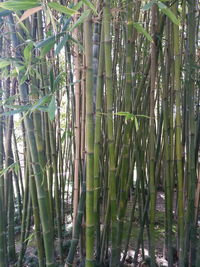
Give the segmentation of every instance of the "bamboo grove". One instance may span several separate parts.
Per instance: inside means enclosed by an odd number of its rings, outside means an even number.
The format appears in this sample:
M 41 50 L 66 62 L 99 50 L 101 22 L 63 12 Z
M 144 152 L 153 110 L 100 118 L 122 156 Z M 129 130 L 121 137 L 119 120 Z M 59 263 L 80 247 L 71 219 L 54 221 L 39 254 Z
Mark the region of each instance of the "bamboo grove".
M 4 1 L 0 0 L 0 267 L 15 266 L 37 266 L 41 267 L 70 266 L 154 266 L 163 266 L 158 262 L 159 255 L 168 261 L 168 266 L 200 266 L 200 213 L 199 209 L 200 187 L 200 162 L 199 155 L 200 133 L 200 34 L 199 30 L 200 20 L 199 8 L 200 4 L 198 0 L 79 0 L 14 0 Z

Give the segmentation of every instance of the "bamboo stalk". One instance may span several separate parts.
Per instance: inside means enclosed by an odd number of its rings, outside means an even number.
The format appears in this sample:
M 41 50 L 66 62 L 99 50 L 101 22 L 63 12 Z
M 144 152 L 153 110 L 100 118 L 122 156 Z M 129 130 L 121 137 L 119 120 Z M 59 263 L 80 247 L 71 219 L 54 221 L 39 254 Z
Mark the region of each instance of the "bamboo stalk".
M 79 84 L 80 76 L 80 63 L 79 52 L 79 48 L 78 44 L 74 44 L 74 81 L 76 82 L 74 86 L 75 96 L 75 150 L 74 171 L 74 183 L 73 204 L 73 225 L 75 229 L 77 211 L 78 211 L 79 190 L 79 175 L 80 155 L 80 104 L 80 82 Z M 75 28 L 73 34 L 73 38 L 78 41 L 79 40 L 78 35 L 78 28 Z M 78 19 L 78 14 L 75 14 L 74 19 L 75 23 Z M 75 5 L 79 2 L 76 0 L 74 3 Z
M 99 261 L 100 257 L 100 245 L 101 247 L 100 240 L 100 194 L 101 190 L 100 171 L 100 164 L 102 151 L 101 146 L 101 139 L 102 135 L 101 130 L 102 115 L 101 117 L 102 107 L 103 83 L 103 79 L 104 75 L 103 76 L 104 64 L 104 44 L 103 40 L 104 36 L 103 33 L 104 33 L 102 28 L 101 31 L 101 41 L 100 48 L 98 65 L 98 69 L 96 95 L 96 120 L 95 127 L 94 148 L 94 216 L 95 220 L 96 240 L 96 247 L 97 261 Z
M 177 168 L 178 190 L 178 241 L 180 265 L 181 267 L 183 264 L 183 252 L 184 246 L 183 248 L 184 228 L 184 220 L 183 215 L 184 217 L 183 200 L 183 177 L 182 154 L 181 130 L 182 125 L 181 124 L 181 91 L 180 72 L 181 68 L 180 63 L 180 58 L 179 35 L 179 26 L 175 24 L 173 24 L 173 29 L 174 51 L 174 90 L 175 94 L 176 116 L 175 136 L 176 140 L 176 154 Z M 177 4 L 174 4 L 172 9 L 175 15 L 177 15 L 178 8 Z
M 187 214 L 186 227 L 185 248 L 184 253 L 186 259 L 188 248 L 188 242 L 189 244 L 189 266 L 195 266 L 196 248 L 196 230 L 195 223 L 196 225 L 195 218 L 195 199 L 196 183 L 197 179 L 196 174 L 195 151 L 195 136 L 196 132 L 195 125 L 195 119 L 194 102 L 195 96 L 194 92 L 195 86 L 195 71 L 194 67 L 195 63 L 195 36 L 196 22 L 194 18 L 196 10 L 196 1 L 192 0 L 188 7 L 188 43 L 186 53 L 187 53 L 186 72 L 185 81 L 187 88 L 189 87 L 190 89 L 187 94 L 188 118 L 189 122 L 188 123 L 188 131 L 189 136 L 188 145 L 188 176 L 187 174 L 188 180 L 188 203 Z M 188 263 L 187 259 L 185 262 Z
M 86 143 L 86 267 L 94 266 L 94 212 L 93 208 L 94 194 L 94 129 L 93 106 L 93 77 L 92 54 L 92 16 L 91 11 L 84 23 L 84 32 L 85 36 L 84 40 L 85 50 L 85 55 L 86 77 L 86 129 L 85 133 Z
M 110 266 L 116 266 L 117 262 L 117 249 L 116 245 L 117 239 L 116 240 L 117 234 L 117 214 L 116 191 L 116 182 L 115 171 L 116 173 L 115 158 L 114 136 L 113 131 L 114 130 L 113 123 L 113 90 L 112 69 L 111 46 L 111 41 L 110 24 L 111 20 L 110 1 L 106 0 L 104 1 L 103 26 L 104 31 L 105 53 L 105 66 L 106 84 L 107 118 L 108 143 L 109 159 L 108 179 L 109 183 L 109 197 L 111 213 L 111 239 L 112 249 L 111 253 Z
M 150 73 L 151 77 L 150 86 L 150 135 L 149 143 L 150 141 L 149 148 L 149 182 L 150 200 L 149 217 L 150 223 L 149 227 L 150 233 L 149 231 L 150 237 L 150 244 L 149 242 L 151 261 L 152 259 L 152 265 L 155 266 L 155 231 L 154 227 L 155 221 L 155 216 L 156 194 L 155 171 L 155 135 L 154 137 L 155 131 L 155 99 L 156 77 L 157 67 L 156 52 L 157 48 L 156 45 L 157 39 L 156 41 L 157 21 L 157 6 L 154 4 L 151 9 L 151 32 L 153 37 L 153 41 L 151 44 L 151 66 Z

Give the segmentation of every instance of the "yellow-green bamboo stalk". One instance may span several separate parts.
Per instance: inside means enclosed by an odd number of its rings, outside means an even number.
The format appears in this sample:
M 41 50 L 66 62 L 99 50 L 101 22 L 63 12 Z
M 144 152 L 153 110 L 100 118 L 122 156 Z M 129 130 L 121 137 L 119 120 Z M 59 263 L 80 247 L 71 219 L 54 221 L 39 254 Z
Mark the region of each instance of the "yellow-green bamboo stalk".
M 32 203 L 33 212 L 35 228 L 34 231 L 35 231 L 36 243 L 37 243 L 38 259 L 39 267 L 44 267 L 45 265 L 44 253 L 43 240 L 41 227 L 40 222 L 39 209 L 37 195 L 35 180 L 35 178 L 33 174 L 33 170 L 32 169 L 31 164 L 29 164 L 29 176 L 30 174 L 29 183 L 30 191 Z M 28 151 L 27 155 L 28 153 L 29 162 L 31 163 L 30 153 Z M 26 203 L 25 200 L 24 203 Z
M 74 189 L 73 196 L 73 229 L 75 228 L 77 211 L 78 211 L 79 190 L 79 179 L 80 151 L 80 106 L 80 83 L 75 81 L 80 81 L 80 63 L 79 52 L 79 48 L 78 44 L 74 44 L 74 78 L 75 82 L 76 82 L 74 86 L 75 96 L 75 151 L 74 172 L 74 186 L 73 191 Z M 73 34 L 73 38 L 78 41 L 78 37 L 79 33 L 78 34 L 78 29 L 77 26 L 74 30 Z M 75 24 L 78 19 L 78 14 L 75 14 L 74 18 L 74 22 Z M 78 2 L 79 1 L 75 0 L 73 4 L 77 4 Z
M 120 175 L 120 195 L 118 215 L 119 220 L 118 223 L 117 243 L 118 265 L 120 258 L 120 250 L 122 242 L 123 228 L 123 222 L 126 211 L 127 197 L 127 193 L 126 186 L 128 179 L 129 168 L 130 150 L 131 125 L 132 124 L 128 123 L 124 125 L 123 147 L 122 156 L 122 163 Z M 125 105 L 124 112 L 131 112 L 132 87 L 132 76 L 133 66 L 132 58 L 134 49 L 133 44 L 133 28 L 132 24 L 133 18 L 133 4 L 132 0 L 126 0 L 127 8 L 127 26 L 126 30 L 127 32 L 126 55 L 126 74 L 125 72 L 126 77 L 124 97 L 125 101 Z
M 33 165 L 33 169 L 36 181 L 37 192 L 40 212 L 42 228 L 44 237 L 44 242 L 46 258 L 46 267 L 54 267 L 54 257 L 53 248 L 54 246 L 53 241 L 52 228 L 50 223 L 52 220 L 51 214 L 49 208 L 48 196 L 46 190 L 44 186 L 43 173 L 39 160 L 36 141 L 34 133 L 34 127 L 32 118 L 29 116 L 25 116 L 24 120 L 25 124 L 25 128 L 27 133 L 27 138 Z M 22 83 L 19 88 L 20 98 L 22 102 L 25 106 L 29 102 L 28 92 L 28 83 Z M 14 46 L 19 48 L 20 43 L 18 38 L 16 32 L 14 21 L 12 15 L 9 15 L 10 27 L 12 34 L 12 42 Z M 16 53 L 16 57 L 20 59 L 19 55 L 21 55 L 17 49 Z M 19 79 L 21 79 L 23 74 L 21 72 L 19 75 Z
M 102 115 L 101 117 L 102 109 L 102 103 L 103 85 L 103 81 L 104 59 L 104 41 L 103 43 L 104 33 L 102 28 L 101 31 L 101 40 L 99 56 L 98 73 L 97 78 L 96 99 L 96 119 L 95 128 L 94 149 L 94 216 L 95 220 L 96 238 L 96 247 L 97 259 L 99 259 L 100 255 L 100 193 L 101 189 L 100 172 L 100 161 L 102 153 L 101 144 L 101 135 L 102 137 L 101 128 Z
M 94 129 L 93 106 L 93 80 L 92 43 L 92 16 L 91 12 L 90 12 L 84 23 L 84 35 L 85 33 L 84 39 L 85 55 L 86 77 L 86 136 L 85 134 L 86 142 L 86 267 L 94 267 L 94 208 L 93 204 L 94 198 Z
M 113 128 L 113 95 L 114 91 L 113 88 L 112 69 L 111 46 L 111 34 L 110 32 L 111 18 L 110 1 L 108 0 L 104 0 L 103 27 L 104 31 L 105 53 L 105 66 L 106 86 L 106 90 L 107 112 L 107 122 L 108 140 L 109 162 L 108 173 L 109 193 L 109 197 L 111 212 L 111 245 L 112 243 L 111 253 L 110 266 L 116 266 L 117 256 L 116 238 L 117 236 L 117 215 L 116 182 L 116 178 L 115 174 L 116 170 L 115 161 L 115 152 Z

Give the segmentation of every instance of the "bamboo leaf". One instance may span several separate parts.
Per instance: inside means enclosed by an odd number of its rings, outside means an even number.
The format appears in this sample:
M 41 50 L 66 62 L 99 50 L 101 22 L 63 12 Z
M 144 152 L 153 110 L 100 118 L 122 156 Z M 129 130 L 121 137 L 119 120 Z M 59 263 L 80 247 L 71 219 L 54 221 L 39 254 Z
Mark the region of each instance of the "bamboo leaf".
M 48 6 L 53 9 L 61 13 L 64 13 L 70 16 L 71 16 L 76 13 L 77 13 L 77 11 L 71 8 L 66 7 L 63 5 L 59 4 L 56 2 L 52 2 L 48 3 Z
M 69 36 L 69 40 L 78 45 L 81 51 L 82 50 L 83 52 L 84 49 L 82 44 L 76 40 L 70 35 Z
M 51 42 L 44 46 L 41 50 L 41 57 L 43 57 L 54 47 L 55 41 L 51 41 Z
M 18 109 L 14 110 L 9 110 L 11 111 L 5 112 L 0 114 L 0 117 L 5 116 L 12 116 L 16 114 L 23 113 L 21 112 L 28 111 L 30 107 L 31 106 L 25 106 L 23 107 L 22 107 Z
M 16 168 L 16 165 L 19 165 L 18 162 L 14 162 L 16 163 L 13 163 L 6 168 L 0 171 L 0 177 L 4 175 L 6 173 L 11 171 Z
M 152 7 L 155 2 L 156 4 L 156 1 L 154 0 L 152 1 L 151 1 L 144 5 L 142 9 L 145 11 L 149 10 L 150 8 L 151 10 L 151 6 Z
M 61 138 L 61 143 L 63 143 L 65 141 L 66 137 L 66 130 L 65 130 Z
M 135 116 L 136 115 L 129 113 L 131 112 L 118 112 L 117 115 L 122 116 L 124 116 L 126 120 L 134 120 Z
M 23 21 L 32 15 L 41 10 L 42 10 L 42 6 L 38 6 L 40 7 L 36 7 L 26 10 L 19 20 L 18 23 L 22 22 Z
M 66 31 L 69 26 L 69 25 L 71 21 L 72 17 L 68 18 L 70 19 L 67 19 L 62 29 L 62 32 Z
M 132 24 L 138 32 L 142 34 L 151 42 L 153 42 L 153 40 L 149 33 L 142 27 L 140 23 L 136 22 L 130 22 L 127 24 Z
M 30 41 L 26 47 L 25 46 L 24 53 L 24 58 L 26 63 L 27 63 L 31 60 L 32 56 L 33 43 L 31 42 Z
M 82 2 L 86 5 L 97 15 L 97 11 L 95 7 L 92 3 L 91 1 L 87 0 L 82 0 Z
M 58 55 L 59 54 L 61 50 L 69 39 L 69 35 L 67 33 L 62 39 L 58 45 L 57 46 L 55 51 L 55 55 Z
M 169 17 L 169 18 L 174 24 L 179 25 L 180 25 L 180 23 L 176 16 L 175 15 L 166 5 L 161 2 L 158 2 L 157 4 L 158 6 L 165 15 Z
M 54 91 L 54 78 L 53 67 L 51 67 L 49 75 L 50 79 L 50 87 L 52 94 Z
M 55 117 L 56 106 L 55 95 L 53 95 L 51 99 L 51 101 L 48 107 L 48 114 L 51 121 L 53 121 Z
M 47 38 L 42 41 L 38 42 L 35 46 L 36 48 L 40 48 L 45 46 L 49 44 L 50 42 L 54 41 L 55 43 L 56 39 L 56 36 L 54 35 L 55 36 L 51 36 Z
M 41 4 L 36 0 L 31 0 L 33 1 L 27 0 L 14 0 L 16 1 L 11 1 L 1 2 L 0 4 L 0 8 L 1 8 L 14 11 L 25 10 L 39 6 Z
M 130 114 L 129 112 L 117 112 L 116 115 L 122 116 L 126 116 Z
M 139 127 L 137 118 L 136 117 L 135 115 L 134 120 L 136 131 L 138 131 Z
M 13 171 L 17 174 L 20 168 L 19 164 L 20 163 L 16 162 L 13 169 L 15 170 Z
M 20 19 L 16 13 L 15 12 L 15 16 L 17 20 L 17 24 L 19 24 L 27 35 L 28 36 L 30 36 L 30 32 L 29 31 L 23 22 L 19 22 Z M 21 35 L 19 31 L 17 32 L 21 39 L 24 40 L 25 40 L 23 35 Z
M 47 95 L 43 97 L 36 102 L 31 108 L 31 110 L 32 112 L 36 110 L 43 105 L 47 103 L 49 103 L 50 97 L 51 96 Z
M 11 73 L 11 77 L 17 77 L 18 76 L 20 72 L 25 72 L 25 66 L 15 66 L 15 68 L 11 71 L 10 75 Z
M 73 5 L 73 9 L 78 10 L 82 7 L 83 3 L 83 1 L 78 2 L 74 7 Z
M 2 69 L 10 65 L 12 63 L 10 61 L 4 60 L 0 60 L 0 69 Z
M 7 105 L 8 103 L 8 105 L 13 103 L 16 98 L 20 96 L 18 95 L 13 95 L 15 96 L 11 96 L 5 99 L 4 104 L 0 104 L 1 105 Z M 1 103 L 3 103 L 3 101 L 0 102 Z
M 20 83 L 18 84 L 22 85 L 28 78 L 28 75 L 26 73 L 25 76 L 24 74 L 20 80 Z
M 53 83 L 54 83 L 54 89 L 58 88 L 59 83 L 62 81 L 65 76 L 65 72 L 60 72 L 56 78 L 55 79 Z
M 45 46 L 52 42 L 53 42 L 55 43 L 58 39 L 59 37 L 64 35 L 64 32 L 62 32 L 56 35 L 51 36 L 35 44 L 35 48 L 40 48 Z
M 82 14 L 76 22 L 75 24 L 72 24 L 74 25 L 70 28 L 70 32 L 71 31 L 79 25 L 83 23 L 86 18 L 87 18 L 91 11 L 89 10 L 87 10 L 83 13 Z

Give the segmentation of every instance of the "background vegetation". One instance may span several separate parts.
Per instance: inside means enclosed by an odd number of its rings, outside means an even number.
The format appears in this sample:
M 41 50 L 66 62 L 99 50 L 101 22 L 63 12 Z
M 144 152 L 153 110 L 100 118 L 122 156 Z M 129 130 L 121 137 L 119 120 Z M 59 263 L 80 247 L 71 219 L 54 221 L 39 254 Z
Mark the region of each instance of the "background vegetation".
M 200 141 L 200 89 L 199 64 L 200 60 L 199 25 L 199 1 L 191 0 L 154 0 L 150 1 L 138 0 L 76 0 L 72 1 L 20 0 L 0 1 L 0 267 L 13 266 L 89 266 L 136 266 L 140 262 L 140 266 L 157 266 L 160 257 L 167 260 L 169 266 L 200 266 L 199 212 L 200 178 L 199 145 Z

